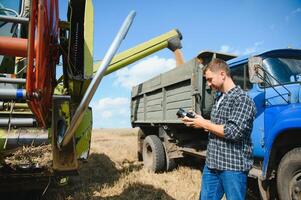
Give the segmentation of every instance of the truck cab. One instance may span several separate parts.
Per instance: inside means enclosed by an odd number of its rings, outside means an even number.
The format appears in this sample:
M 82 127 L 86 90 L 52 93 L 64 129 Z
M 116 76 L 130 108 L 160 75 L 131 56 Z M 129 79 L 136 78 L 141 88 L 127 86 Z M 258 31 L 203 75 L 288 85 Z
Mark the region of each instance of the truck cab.
M 228 62 L 234 81 L 247 91 L 254 101 L 256 105 L 257 112 L 251 136 L 254 148 L 253 153 L 255 160 L 254 168 L 249 174 L 257 176 L 258 180 L 263 182 L 261 189 L 266 191 L 271 189 L 273 183 L 277 186 L 278 194 L 280 199 L 300 199 L 301 182 L 300 181 L 301 175 L 300 171 L 301 167 L 301 137 L 300 133 L 301 127 L 301 84 L 301 50 L 291 49 L 280 49 L 266 52 L 247 59 L 235 59 Z M 256 173 L 258 168 L 260 173 Z

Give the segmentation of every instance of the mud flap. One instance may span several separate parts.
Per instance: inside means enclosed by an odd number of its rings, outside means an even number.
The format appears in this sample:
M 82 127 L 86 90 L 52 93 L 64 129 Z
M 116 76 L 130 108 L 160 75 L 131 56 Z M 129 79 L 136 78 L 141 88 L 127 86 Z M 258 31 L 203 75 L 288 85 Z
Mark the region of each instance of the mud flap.
M 74 137 L 68 145 L 61 149 L 58 148 L 58 142 L 64 135 L 66 130 L 70 123 L 70 111 L 69 107 L 70 97 L 68 96 L 58 96 L 54 95 L 53 100 L 52 123 L 51 134 L 52 140 L 53 166 L 53 170 L 57 173 L 72 174 L 77 173 L 78 168 L 78 164 L 76 155 L 75 142 Z

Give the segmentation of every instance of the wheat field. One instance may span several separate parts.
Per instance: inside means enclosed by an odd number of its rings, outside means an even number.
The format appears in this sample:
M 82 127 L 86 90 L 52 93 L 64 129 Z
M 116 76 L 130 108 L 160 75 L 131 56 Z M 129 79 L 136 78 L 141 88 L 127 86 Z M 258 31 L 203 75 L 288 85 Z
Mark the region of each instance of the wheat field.
M 142 163 L 137 161 L 137 129 L 101 129 L 93 131 L 90 156 L 88 162 L 82 164 L 79 172 L 79 176 L 71 178 L 69 185 L 59 189 L 49 188 L 42 199 L 73 200 L 162 200 L 195 200 L 199 199 L 200 186 L 201 182 L 201 174 L 202 162 L 197 162 L 193 159 L 181 163 L 177 168 L 172 171 L 167 173 L 155 174 L 144 169 Z M 252 195 L 248 195 L 247 199 L 260 199 L 252 191 Z
M 71 183 L 62 190 L 60 197 L 71 200 L 102 199 L 106 199 L 110 200 L 117 199 L 126 200 L 141 199 L 145 200 L 160 199 L 164 200 L 181 199 L 189 199 L 193 200 L 198 199 L 199 193 L 201 172 L 196 168 L 192 168 L 188 166 L 181 166 L 170 172 L 166 173 L 156 174 L 149 172 L 143 168 L 142 163 L 137 161 L 136 153 L 137 151 L 137 129 L 102 129 L 93 131 L 90 156 L 88 162 L 81 165 L 80 174 L 78 177 L 71 179 Z

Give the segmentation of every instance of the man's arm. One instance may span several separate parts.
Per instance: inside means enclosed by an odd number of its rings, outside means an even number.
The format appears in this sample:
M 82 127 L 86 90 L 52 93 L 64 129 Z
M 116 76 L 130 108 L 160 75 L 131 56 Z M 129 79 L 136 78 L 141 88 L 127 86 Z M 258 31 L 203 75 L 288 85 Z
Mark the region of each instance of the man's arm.
M 253 120 L 256 112 L 255 109 L 255 105 L 249 97 L 244 96 L 237 98 L 235 103 L 225 125 L 218 125 L 213 123 L 209 120 L 204 119 L 201 115 L 197 115 L 196 118 L 190 118 L 186 117 L 182 118 L 182 120 L 186 126 L 191 127 L 198 128 L 202 128 L 209 131 L 214 134 L 220 137 L 231 140 L 236 141 L 240 140 L 244 135 L 245 130 L 253 128 L 252 127 Z
M 218 125 L 213 123 L 209 120 L 204 119 L 202 116 L 199 115 L 198 114 L 196 118 L 190 118 L 186 117 L 182 118 L 182 120 L 186 126 L 196 128 L 202 128 L 209 131 L 214 134 L 220 137 L 224 138 L 224 125 Z
M 231 110 L 231 112 L 228 118 L 224 128 L 224 136 L 225 138 L 230 140 L 237 141 L 241 140 L 241 138 L 245 137 L 245 133 L 252 130 L 253 121 L 255 116 L 256 110 L 253 100 L 246 95 L 239 95 L 241 96 L 237 97 Z

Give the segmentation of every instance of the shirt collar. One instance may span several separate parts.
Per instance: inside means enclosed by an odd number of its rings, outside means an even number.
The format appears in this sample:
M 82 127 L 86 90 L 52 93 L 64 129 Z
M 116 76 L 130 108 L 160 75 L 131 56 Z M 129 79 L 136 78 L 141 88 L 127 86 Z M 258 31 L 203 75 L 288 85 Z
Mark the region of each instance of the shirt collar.
M 234 91 L 236 91 L 241 88 L 239 87 L 241 86 L 235 85 L 235 87 L 231 88 L 228 92 L 224 93 L 227 97 L 228 96 L 234 93 L 236 92 Z

